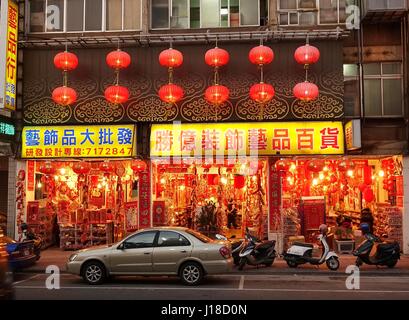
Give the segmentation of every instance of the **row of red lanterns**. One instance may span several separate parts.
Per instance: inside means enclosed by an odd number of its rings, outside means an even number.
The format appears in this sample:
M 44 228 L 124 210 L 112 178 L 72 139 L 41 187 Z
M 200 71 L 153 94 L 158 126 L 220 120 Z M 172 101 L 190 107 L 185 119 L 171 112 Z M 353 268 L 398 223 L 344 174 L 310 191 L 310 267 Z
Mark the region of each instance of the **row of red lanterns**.
M 230 91 L 227 87 L 219 84 L 218 73 L 219 68 L 229 63 L 230 56 L 227 50 L 216 47 L 207 51 L 205 55 L 205 62 L 210 66 L 215 68 L 215 83 L 206 89 L 205 97 L 208 102 L 215 105 L 221 105 L 229 99 Z M 180 51 L 170 48 L 161 52 L 159 56 L 159 64 L 169 69 L 169 83 L 161 87 L 158 93 L 161 100 L 167 103 L 175 103 L 181 100 L 184 95 L 183 89 L 173 83 L 173 69 L 180 67 L 183 63 L 183 55 Z M 131 62 L 131 58 L 129 54 L 119 49 L 108 54 L 106 58 L 106 62 L 109 67 L 114 69 L 117 77 L 116 84 L 108 87 L 104 92 L 106 100 L 115 104 L 124 103 L 128 100 L 130 95 L 128 88 L 119 85 L 119 71 L 128 67 Z M 250 88 L 250 98 L 255 101 L 262 104 L 269 102 L 274 98 L 275 91 L 273 86 L 264 82 L 262 73 L 261 81 Z M 263 66 L 271 63 L 274 59 L 274 53 L 272 49 L 262 44 L 250 50 L 249 55 L 250 62 L 260 67 L 262 71 Z M 296 49 L 294 56 L 297 63 L 302 64 L 308 69 L 308 66 L 317 62 L 320 57 L 319 49 L 307 44 Z M 300 83 L 295 86 L 293 92 L 295 97 L 306 102 L 314 100 L 318 97 L 319 91 L 316 85 L 307 81 Z M 78 65 L 78 59 L 75 54 L 66 51 L 57 54 L 54 59 L 54 65 L 65 72 L 75 70 Z M 55 102 L 64 106 L 69 105 L 75 102 L 77 97 L 75 90 L 65 85 L 54 90 L 52 97 Z

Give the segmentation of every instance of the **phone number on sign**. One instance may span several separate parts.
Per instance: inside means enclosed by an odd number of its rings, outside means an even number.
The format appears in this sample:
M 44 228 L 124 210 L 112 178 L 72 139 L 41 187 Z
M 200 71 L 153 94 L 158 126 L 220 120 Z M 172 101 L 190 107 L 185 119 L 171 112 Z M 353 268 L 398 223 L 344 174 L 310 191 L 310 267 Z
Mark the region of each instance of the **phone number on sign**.
M 87 156 L 131 156 L 132 154 L 133 148 L 84 148 L 86 149 L 82 149 L 82 155 Z

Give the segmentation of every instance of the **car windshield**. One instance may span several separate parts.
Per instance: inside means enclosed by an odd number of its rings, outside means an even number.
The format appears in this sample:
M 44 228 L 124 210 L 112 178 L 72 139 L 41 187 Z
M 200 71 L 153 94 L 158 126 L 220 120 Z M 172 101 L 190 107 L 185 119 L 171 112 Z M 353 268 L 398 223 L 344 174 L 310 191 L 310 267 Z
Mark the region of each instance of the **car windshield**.
M 213 241 L 213 240 L 206 236 L 200 233 L 190 229 L 186 230 L 187 233 L 193 236 L 199 240 L 204 243 L 208 243 Z

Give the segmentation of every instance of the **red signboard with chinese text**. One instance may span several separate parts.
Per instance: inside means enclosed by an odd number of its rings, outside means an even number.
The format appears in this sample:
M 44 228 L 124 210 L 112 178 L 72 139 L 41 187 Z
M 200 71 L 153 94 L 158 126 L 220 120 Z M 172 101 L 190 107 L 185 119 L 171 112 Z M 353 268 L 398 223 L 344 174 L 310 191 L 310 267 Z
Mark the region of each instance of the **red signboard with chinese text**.
M 151 226 L 151 187 L 150 166 L 148 166 L 146 171 L 139 174 L 139 184 L 140 182 L 139 191 L 139 200 L 140 204 L 139 213 L 139 227 L 140 229 L 152 227 Z
M 276 232 L 280 230 L 281 224 L 281 180 L 279 172 L 275 168 L 275 162 L 278 160 L 270 159 L 269 164 L 270 171 L 269 180 L 269 199 L 270 203 L 269 220 L 269 232 Z
M 165 205 L 165 201 L 154 201 L 153 204 L 153 226 L 162 226 L 166 225 L 166 216 Z
M 34 191 L 35 183 L 35 161 L 27 161 L 27 190 L 30 191 Z

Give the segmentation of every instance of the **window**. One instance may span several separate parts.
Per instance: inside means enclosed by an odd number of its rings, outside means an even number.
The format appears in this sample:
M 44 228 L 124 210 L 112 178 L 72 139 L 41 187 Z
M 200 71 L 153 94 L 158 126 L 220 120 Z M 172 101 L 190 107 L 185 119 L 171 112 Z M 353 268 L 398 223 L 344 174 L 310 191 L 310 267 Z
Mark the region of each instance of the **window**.
M 29 32 L 75 32 L 98 31 L 140 30 L 142 18 L 142 0 L 30 0 L 28 3 Z
M 336 24 L 345 23 L 346 17 L 346 0 L 319 0 L 319 24 Z
M 124 245 L 126 249 L 139 248 L 148 248 L 153 247 L 154 242 L 157 231 L 149 231 L 145 232 L 134 235 L 127 239 L 124 243 Z
M 151 25 L 152 29 L 177 29 L 200 28 L 236 27 L 245 26 L 256 26 L 265 25 L 267 22 L 268 4 L 268 0 L 260 0 L 256 1 L 252 0 L 151 0 Z
M 361 113 L 360 109 L 359 78 L 359 72 L 358 65 L 354 64 L 345 64 L 344 67 L 344 108 L 346 117 L 359 117 Z
M 212 240 L 206 236 L 200 233 L 190 229 L 189 229 L 185 231 L 197 239 L 204 243 L 208 243 L 213 241 Z
M 188 246 L 191 244 L 190 243 L 185 237 L 178 233 L 170 231 L 161 231 L 159 235 L 158 242 L 158 246 L 161 247 L 182 246 Z
M 398 117 L 403 116 L 403 86 L 402 65 L 399 61 L 398 63 L 372 63 L 364 65 L 364 87 L 365 109 L 365 115 L 369 117 L 380 117 L 385 116 Z

